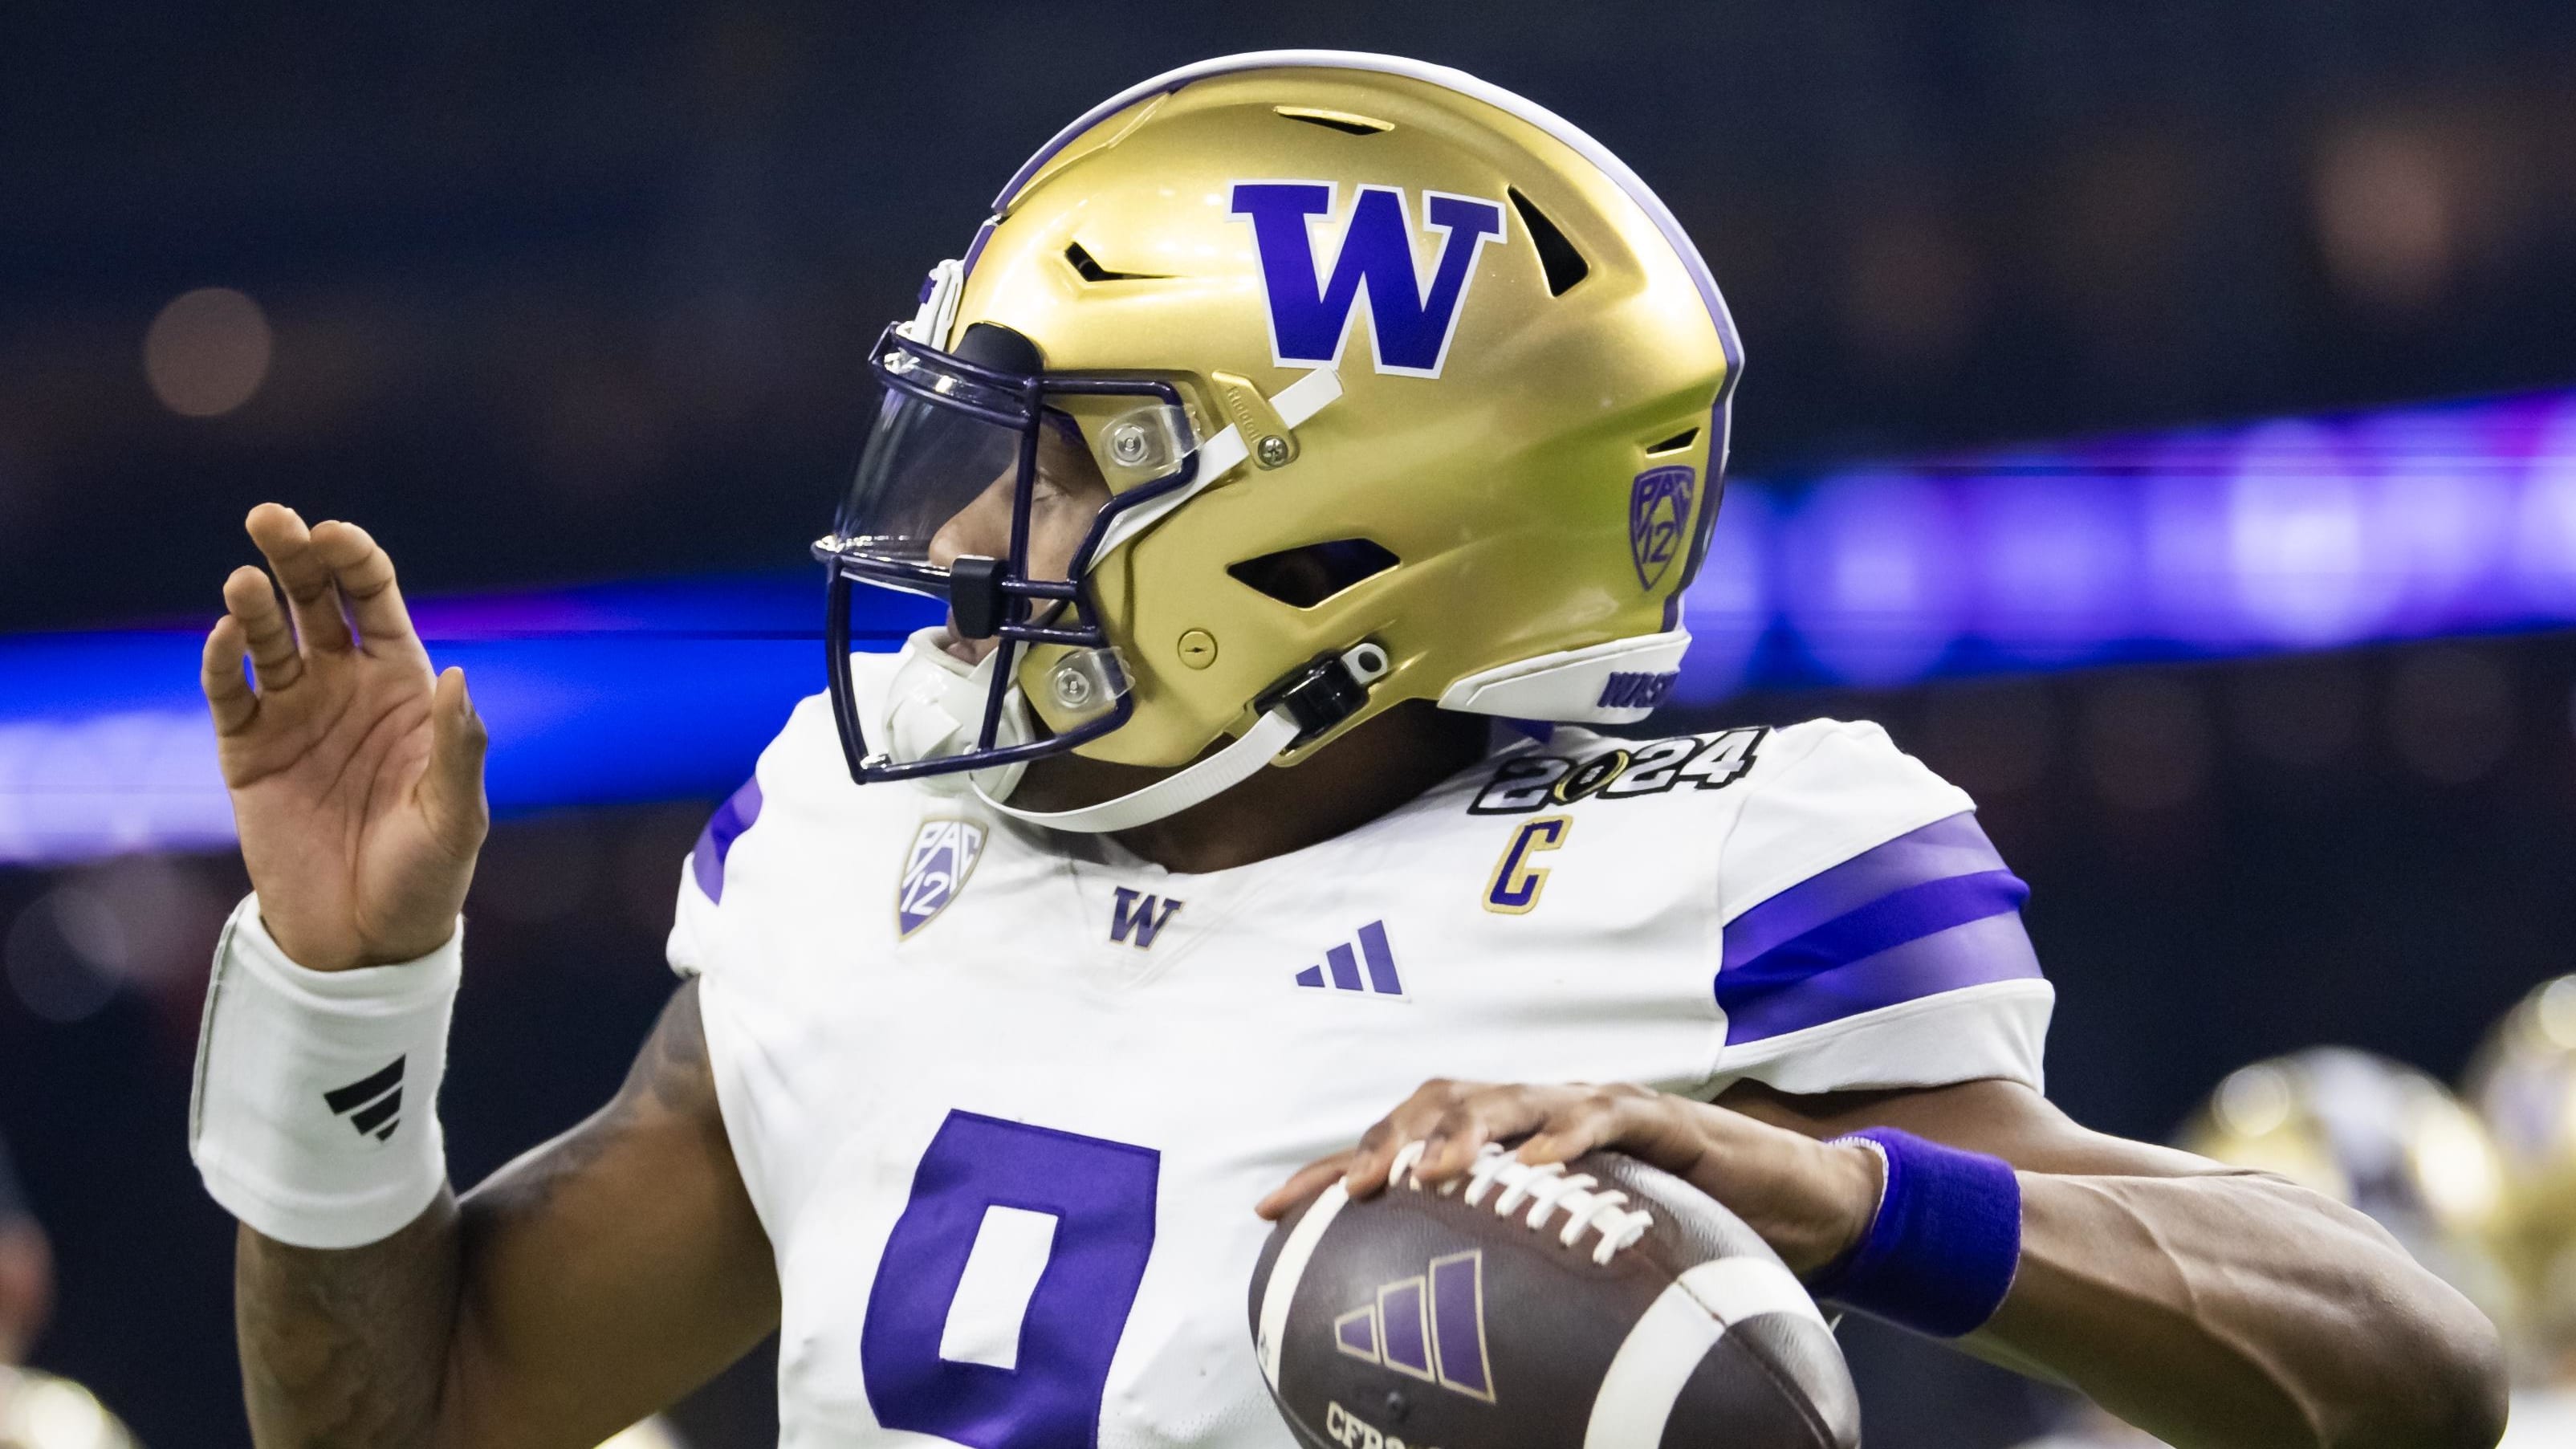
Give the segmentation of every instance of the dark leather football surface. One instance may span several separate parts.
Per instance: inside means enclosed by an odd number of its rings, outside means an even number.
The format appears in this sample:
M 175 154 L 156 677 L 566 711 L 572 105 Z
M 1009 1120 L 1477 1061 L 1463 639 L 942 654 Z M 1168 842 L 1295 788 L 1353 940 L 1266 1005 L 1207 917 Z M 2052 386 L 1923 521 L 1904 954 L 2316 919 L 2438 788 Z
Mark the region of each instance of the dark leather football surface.
M 1774 1253 L 1732 1213 L 1683 1181 L 1620 1153 L 1587 1153 L 1558 1173 L 1527 1169 L 1489 1148 L 1473 1177 L 1430 1191 L 1400 1172 L 1388 1190 L 1354 1203 L 1334 1183 L 1276 1225 L 1255 1269 L 1249 1304 L 1257 1355 L 1279 1410 L 1309 1449 L 1850 1449 L 1859 1443 L 1858 1400 L 1832 1332 Z M 1588 1191 L 1552 1185 L 1576 1175 L 1595 1179 Z M 1624 1193 L 1614 1206 L 1590 1194 Z

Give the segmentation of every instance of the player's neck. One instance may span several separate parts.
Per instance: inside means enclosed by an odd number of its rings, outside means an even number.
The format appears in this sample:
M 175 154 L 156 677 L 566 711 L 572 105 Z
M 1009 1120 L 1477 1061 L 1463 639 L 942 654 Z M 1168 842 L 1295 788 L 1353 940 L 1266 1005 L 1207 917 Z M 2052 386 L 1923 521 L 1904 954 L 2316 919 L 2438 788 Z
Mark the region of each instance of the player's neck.
M 1491 721 L 1413 701 L 1385 711 L 1293 768 L 1268 768 L 1215 798 L 1178 814 L 1116 835 L 1124 848 L 1175 873 L 1199 874 L 1255 863 L 1339 836 L 1394 810 L 1483 756 Z M 1128 793 L 1170 772 L 1059 756 L 1033 767 L 1012 799 L 1044 809 L 1064 809 Z

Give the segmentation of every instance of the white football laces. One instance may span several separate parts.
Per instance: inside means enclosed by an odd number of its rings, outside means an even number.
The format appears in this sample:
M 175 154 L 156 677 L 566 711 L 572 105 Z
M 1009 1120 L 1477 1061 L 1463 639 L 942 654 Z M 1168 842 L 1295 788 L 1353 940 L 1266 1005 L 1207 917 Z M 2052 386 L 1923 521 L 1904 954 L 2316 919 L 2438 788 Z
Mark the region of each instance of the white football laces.
M 1605 1267 L 1617 1251 L 1639 1240 L 1654 1223 L 1650 1212 L 1625 1207 L 1629 1196 L 1621 1191 L 1600 1189 L 1596 1178 L 1588 1174 L 1569 1174 L 1563 1162 L 1533 1165 L 1522 1162 L 1497 1143 L 1484 1145 L 1464 1178 L 1452 1178 L 1437 1188 L 1443 1196 L 1457 1195 L 1465 1183 L 1464 1202 L 1477 1207 L 1498 1183 L 1503 1190 L 1491 1205 L 1497 1216 L 1510 1217 L 1524 1202 L 1530 1205 L 1525 1225 L 1534 1231 L 1543 1229 L 1551 1215 L 1561 1208 L 1567 1216 L 1557 1241 L 1572 1248 L 1588 1228 L 1600 1234 L 1590 1257 Z M 1426 1145 L 1418 1141 L 1400 1148 L 1389 1174 L 1419 1192 L 1426 1186 L 1413 1172 Z

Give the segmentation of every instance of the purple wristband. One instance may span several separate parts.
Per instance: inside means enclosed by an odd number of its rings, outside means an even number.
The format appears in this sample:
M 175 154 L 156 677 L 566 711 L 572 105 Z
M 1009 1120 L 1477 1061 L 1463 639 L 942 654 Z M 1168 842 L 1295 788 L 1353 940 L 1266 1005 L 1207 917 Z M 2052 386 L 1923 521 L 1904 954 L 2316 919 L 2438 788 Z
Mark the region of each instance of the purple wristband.
M 2001 1304 L 2013 1281 L 2020 1253 L 2021 1198 L 2015 1169 L 1999 1158 L 1944 1146 L 1892 1128 L 1873 1128 L 1835 1140 L 1871 1143 L 1884 1161 L 1885 1179 L 1880 1205 L 1867 1235 L 1846 1257 L 1809 1286 L 1812 1294 L 1935 1337 L 1959 1337 L 1983 1325 Z

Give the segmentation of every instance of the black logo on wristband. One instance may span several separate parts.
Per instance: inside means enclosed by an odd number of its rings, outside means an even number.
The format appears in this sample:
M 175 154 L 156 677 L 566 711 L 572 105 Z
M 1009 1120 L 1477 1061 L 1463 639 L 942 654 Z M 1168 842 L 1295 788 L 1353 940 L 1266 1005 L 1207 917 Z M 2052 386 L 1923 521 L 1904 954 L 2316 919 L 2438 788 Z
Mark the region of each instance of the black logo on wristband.
M 380 1141 L 388 1140 L 398 1128 L 405 1057 L 398 1057 L 382 1069 L 362 1079 L 324 1093 L 324 1101 L 334 1116 L 347 1116 L 353 1128 L 362 1135 L 371 1135 Z

